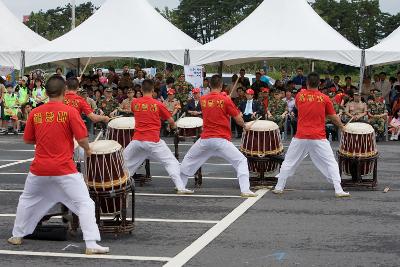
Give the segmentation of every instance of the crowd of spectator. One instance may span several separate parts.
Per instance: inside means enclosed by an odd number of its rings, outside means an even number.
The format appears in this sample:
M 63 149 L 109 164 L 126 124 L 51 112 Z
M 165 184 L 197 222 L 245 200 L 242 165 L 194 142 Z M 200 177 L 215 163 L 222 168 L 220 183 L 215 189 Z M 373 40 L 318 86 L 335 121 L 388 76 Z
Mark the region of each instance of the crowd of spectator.
M 109 68 L 106 74 L 99 69 L 81 77 L 79 94 L 85 99 L 96 113 L 112 117 L 117 116 L 133 116 L 130 106 L 132 100 L 143 96 L 141 89 L 143 81 L 147 78 L 153 79 L 155 85 L 154 98 L 164 103 L 175 119 L 183 115 L 201 117 L 200 97 L 210 92 L 208 79 L 204 78 L 203 85 L 199 88 L 195 88 L 185 80 L 183 72 L 176 77 L 171 70 L 156 74 L 152 77 L 139 67 L 131 70 L 129 66 L 125 66 L 119 75 L 114 68 Z M 387 78 L 387 74 L 383 72 L 378 75 L 367 77 L 363 80 L 361 92 L 353 83 L 351 77 L 346 77 L 342 85 L 339 75 L 332 78 L 327 74 L 320 82 L 320 91 L 329 96 L 343 122 L 363 122 L 371 124 L 380 138 L 387 134 L 387 129 L 392 133 L 391 140 L 398 140 L 400 132 L 400 72 L 394 77 Z M 230 84 L 224 84 L 223 93 L 229 95 L 242 113 L 245 121 L 251 121 L 257 119 L 264 119 L 271 120 L 277 123 L 283 133 L 292 135 L 296 134 L 297 112 L 295 104 L 295 97 L 298 92 L 306 87 L 306 78 L 302 68 L 297 68 L 295 77 L 290 77 L 284 68 L 281 72 L 281 78 L 271 85 L 269 79 L 263 71 L 256 72 L 254 81 L 249 80 L 244 69 L 240 70 L 239 75 L 234 74 Z M 43 78 L 40 73 L 33 72 L 29 76 L 22 76 L 15 87 L 8 83 L 0 84 L 0 109 L 2 122 L 0 131 L 7 132 L 9 127 L 15 134 L 23 130 L 27 118 L 32 109 L 41 105 L 48 101 L 43 84 Z M 327 138 L 333 139 L 337 138 L 337 129 L 327 120 Z M 242 129 L 232 121 L 232 133 L 238 137 L 242 135 Z M 56 73 L 66 79 L 70 78 L 74 74 L 68 73 L 65 77 L 61 68 L 57 68 Z M 104 125 L 92 125 L 90 120 L 86 120 L 88 128 L 91 132 L 97 127 L 104 127 Z M 164 130 L 164 135 L 170 135 L 167 124 Z

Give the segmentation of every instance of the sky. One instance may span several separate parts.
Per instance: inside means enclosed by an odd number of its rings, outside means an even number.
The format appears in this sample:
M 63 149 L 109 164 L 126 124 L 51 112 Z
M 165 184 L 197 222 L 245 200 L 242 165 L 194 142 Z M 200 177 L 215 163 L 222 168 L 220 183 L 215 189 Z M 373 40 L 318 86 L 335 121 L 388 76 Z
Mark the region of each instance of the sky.
M 0 0 L 4 2 L 9 9 L 22 21 L 22 15 L 29 15 L 33 11 L 37 11 L 41 9 L 45 10 L 53 8 L 64 5 L 72 1 L 66 0 Z M 396 14 L 400 12 L 400 0 L 380 0 L 381 8 L 384 12 L 387 12 L 392 14 Z M 162 8 L 166 6 L 170 8 L 176 8 L 179 4 L 179 0 L 149 0 L 152 5 L 156 7 Z M 96 6 L 100 6 L 106 0 L 94 0 L 92 1 Z M 76 0 L 76 3 L 78 4 L 89 1 L 87 0 Z

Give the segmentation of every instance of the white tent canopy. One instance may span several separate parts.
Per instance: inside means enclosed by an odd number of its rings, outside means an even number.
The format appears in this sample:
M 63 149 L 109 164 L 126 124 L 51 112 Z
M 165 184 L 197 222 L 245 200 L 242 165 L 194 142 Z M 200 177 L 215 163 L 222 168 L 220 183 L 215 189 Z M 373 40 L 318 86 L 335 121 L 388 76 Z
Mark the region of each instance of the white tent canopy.
M 26 51 L 26 65 L 29 66 L 43 63 L 82 58 L 83 63 L 89 58 L 93 58 L 92 63 L 104 61 L 117 57 L 129 57 L 142 58 L 183 65 L 184 61 L 185 50 L 193 48 L 200 44 L 181 31 L 172 24 L 155 10 L 146 0 L 107 0 L 97 12 L 75 29 L 45 45 Z
M 394 32 L 384 39 L 377 45 L 371 48 L 366 50 L 365 53 L 366 66 L 387 64 L 400 62 L 400 26 Z
M 15 69 L 19 69 L 21 65 L 21 51 L 43 44 L 47 43 L 48 41 L 42 37 L 31 30 L 14 16 L 8 8 L 0 0 L 0 32 L 1 36 L 0 41 L 0 65 L 5 66 L 14 67 Z
M 198 65 L 213 63 L 222 61 L 226 64 L 230 65 L 272 58 L 303 58 L 335 62 L 353 66 L 360 66 L 361 60 L 361 50 L 346 39 L 336 31 L 319 16 L 305 0 L 265 0 L 256 10 L 238 25 L 218 38 L 203 46 L 190 50 L 191 64 Z

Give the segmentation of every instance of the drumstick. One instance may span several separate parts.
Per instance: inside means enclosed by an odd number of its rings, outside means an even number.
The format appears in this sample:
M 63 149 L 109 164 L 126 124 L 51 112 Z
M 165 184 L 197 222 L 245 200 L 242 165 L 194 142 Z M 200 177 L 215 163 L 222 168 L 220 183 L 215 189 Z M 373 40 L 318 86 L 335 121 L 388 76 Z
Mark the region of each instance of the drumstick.
M 108 120 L 110 121 L 118 118 L 122 118 L 124 116 L 120 115 L 122 116 L 118 116 L 112 117 Z
M 238 77 L 233 87 L 232 88 L 229 96 L 232 97 L 233 92 L 237 86 L 238 83 L 240 78 Z
M 79 76 L 79 81 L 81 81 L 82 77 L 84 74 L 88 66 L 89 65 L 92 58 L 90 57 L 87 62 L 82 72 L 80 78 Z
M 101 130 L 98 135 L 94 141 L 94 143 L 98 141 L 103 134 L 103 130 Z
M 347 127 L 349 123 L 351 123 L 354 117 L 352 117 L 346 124 L 344 127 Z
M 252 121 L 249 125 L 250 125 L 250 128 L 259 120 L 261 119 L 261 116 L 259 116 L 255 119 L 257 120 Z

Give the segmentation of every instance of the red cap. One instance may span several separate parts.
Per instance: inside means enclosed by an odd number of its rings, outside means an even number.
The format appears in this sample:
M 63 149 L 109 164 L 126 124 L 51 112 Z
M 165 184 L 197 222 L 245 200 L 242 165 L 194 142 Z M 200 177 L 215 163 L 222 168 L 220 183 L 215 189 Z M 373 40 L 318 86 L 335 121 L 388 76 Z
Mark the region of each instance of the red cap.
M 270 92 L 270 89 L 268 88 L 262 88 L 261 91 L 264 92 Z
M 200 93 L 201 89 L 200 91 L 200 88 L 196 88 L 192 89 L 192 92 L 193 94 Z
M 246 92 L 246 94 L 253 95 L 254 95 L 254 90 L 252 89 L 247 89 Z
M 330 90 L 330 92 L 336 92 L 336 87 L 331 87 Z
M 168 89 L 167 93 L 168 95 L 172 95 L 176 93 L 174 89 Z

